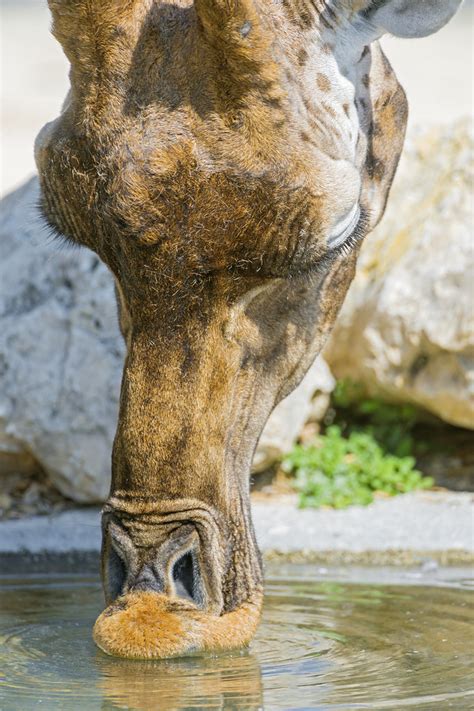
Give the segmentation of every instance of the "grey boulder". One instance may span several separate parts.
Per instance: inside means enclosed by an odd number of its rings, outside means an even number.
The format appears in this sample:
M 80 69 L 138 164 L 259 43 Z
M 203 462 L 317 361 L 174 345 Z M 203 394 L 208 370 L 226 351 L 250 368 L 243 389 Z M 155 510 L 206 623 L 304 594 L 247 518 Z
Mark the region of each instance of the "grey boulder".
M 470 122 L 461 121 L 453 125 L 416 132 L 409 137 L 383 220 L 362 248 L 357 273 L 325 353 L 333 373 L 339 378 L 347 377 L 364 385 L 370 393 L 421 406 L 449 423 L 474 429 L 474 222 L 472 193 L 473 175 L 473 138 Z
M 107 496 L 110 477 L 110 452 L 116 421 L 121 372 L 124 350 L 118 331 L 113 281 L 108 271 L 94 254 L 86 250 L 65 248 L 52 238 L 39 219 L 36 207 L 39 196 L 37 179 L 33 179 L 2 201 L 0 227 L 0 440 L 3 453 L 0 462 L 8 459 L 9 469 L 15 468 L 15 451 L 20 465 L 23 451 L 29 453 L 63 494 L 81 502 L 101 501 Z

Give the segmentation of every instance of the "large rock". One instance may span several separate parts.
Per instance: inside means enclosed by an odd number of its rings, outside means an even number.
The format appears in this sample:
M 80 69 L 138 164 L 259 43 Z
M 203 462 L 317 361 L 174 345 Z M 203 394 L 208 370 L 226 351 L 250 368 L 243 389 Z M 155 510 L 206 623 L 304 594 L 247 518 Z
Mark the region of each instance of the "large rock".
M 92 252 L 63 247 L 50 236 L 39 220 L 35 206 L 39 198 L 37 180 L 32 180 L 2 201 L 0 231 L 0 425 L 3 461 L 10 450 L 9 470 L 16 466 L 12 450 L 20 457 L 22 450 L 30 453 L 64 494 L 82 502 L 101 501 L 108 493 L 110 474 L 110 450 L 115 427 L 124 350 L 118 331 L 113 284 L 110 274 Z
M 474 266 L 472 181 L 473 177 L 473 139 L 469 122 L 461 122 L 449 127 L 432 129 L 412 135 L 407 144 L 384 218 L 374 233 L 368 237 L 361 253 L 357 274 L 327 349 L 325 355 L 336 377 L 347 377 L 364 384 L 371 393 L 419 405 L 452 424 L 474 428 Z
M 38 200 L 38 185 L 35 178 L 5 199 L 1 206 L 0 237 L 0 475 L 17 471 L 27 474 L 36 466 L 44 469 L 53 483 L 66 495 L 80 502 L 102 501 L 108 493 L 110 477 L 110 455 L 117 416 L 119 391 L 124 349 L 118 327 L 112 278 L 105 266 L 89 250 L 65 248 L 52 239 L 39 220 L 35 207 Z M 316 389 L 326 394 L 332 389 L 333 382 L 323 362 L 318 361 L 297 390 L 278 406 L 269 422 L 256 455 L 257 469 L 267 467 L 282 453 L 288 450 L 309 415 L 313 393 Z

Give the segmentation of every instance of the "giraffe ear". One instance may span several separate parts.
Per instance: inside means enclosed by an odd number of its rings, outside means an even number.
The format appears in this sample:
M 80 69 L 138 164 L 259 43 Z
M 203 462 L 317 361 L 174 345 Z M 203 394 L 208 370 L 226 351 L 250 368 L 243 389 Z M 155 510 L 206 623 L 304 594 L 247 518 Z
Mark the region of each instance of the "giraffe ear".
M 462 0 L 372 0 L 368 5 L 363 13 L 372 24 L 398 37 L 407 38 L 423 37 L 436 32 L 447 23 L 460 7 Z

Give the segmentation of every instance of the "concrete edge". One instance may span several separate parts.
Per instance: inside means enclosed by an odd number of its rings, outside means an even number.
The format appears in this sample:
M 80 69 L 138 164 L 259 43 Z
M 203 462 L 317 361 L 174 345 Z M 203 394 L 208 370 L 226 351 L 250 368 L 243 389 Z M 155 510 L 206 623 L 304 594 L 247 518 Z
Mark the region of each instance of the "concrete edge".
M 298 510 L 294 497 L 283 500 L 254 500 L 252 506 L 257 540 L 264 559 L 269 563 L 292 563 L 299 564 L 393 566 L 413 567 L 431 561 L 444 566 L 469 566 L 474 564 L 474 497 L 471 493 L 429 492 L 414 493 L 376 501 L 368 507 L 353 507 L 339 511 L 330 509 Z M 98 570 L 101 542 L 100 511 L 96 508 L 67 510 L 54 515 L 0 522 L 0 573 L 20 572 L 65 571 L 78 572 Z
M 474 567 L 474 556 L 473 552 L 458 550 L 432 551 L 400 550 L 354 552 L 350 551 L 292 551 L 267 550 L 263 552 L 264 563 L 271 566 L 288 564 L 301 565 L 318 565 L 330 567 L 343 566 L 355 566 L 379 568 L 385 567 L 398 568 L 418 568 L 427 563 L 442 567 Z M 58 553 L 47 551 L 36 553 L 22 551 L 11 553 L 0 553 L 0 576 L 13 575 L 48 574 L 68 574 L 97 575 L 100 569 L 100 554 L 97 550 L 85 551 L 73 551 Z

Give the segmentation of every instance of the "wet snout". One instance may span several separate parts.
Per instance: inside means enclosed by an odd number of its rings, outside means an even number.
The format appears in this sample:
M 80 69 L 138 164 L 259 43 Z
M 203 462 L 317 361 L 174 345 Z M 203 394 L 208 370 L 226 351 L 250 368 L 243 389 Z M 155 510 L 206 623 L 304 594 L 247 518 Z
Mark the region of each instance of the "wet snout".
M 247 644 L 254 635 L 260 616 L 261 594 L 231 612 L 222 615 L 209 589 L 213 582 L 205 572 L 209 567 L 204 546 L 194 525 L 182 525 L 167 534 L 165 540 L 154 547 L 142 549 L 132 539 L 121 525 L 111 522 L 104 532 L 103 575 L 106 598 L 109 605 L 96 621 L 94 628 L 94 640 L 101 649 L 110 655 L 138 659 L 160 658 L 185 655 L 197 651 L 229 649 Z
M 133 659 L 157 659 L 188 655 L 195 652 L 214 651 L 223 651 L 248 645 L 254 635 L 260 619 L 262 597 L 260 593 L 231 612 L 221 615 L 216 615 L 199 609 L 191 602 L 181 598 L 170 598 L 161 593 L 146 591 L 132 591 L 120 598 L 103 612 L 96 621 L 93 632 L 94 639 L 99 648 L 109 655 Z

